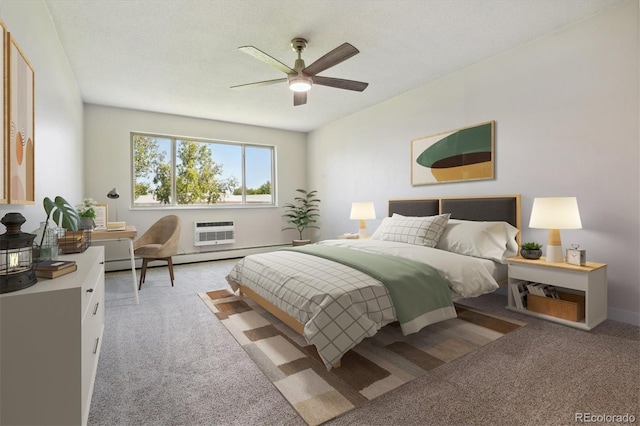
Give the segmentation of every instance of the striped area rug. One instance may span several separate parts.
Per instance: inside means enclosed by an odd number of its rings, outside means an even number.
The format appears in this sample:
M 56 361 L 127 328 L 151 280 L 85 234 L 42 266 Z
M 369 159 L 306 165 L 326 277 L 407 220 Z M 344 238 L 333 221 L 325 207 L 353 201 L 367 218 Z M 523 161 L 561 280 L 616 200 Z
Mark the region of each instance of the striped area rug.
M 341 367 L 327 371 L 317 354 L 314 346 L 308 344 L 305 339 L 248 298 L 236 295 L 227 289 L 198 294 L 269 379 L 309 425 L 318 425 L 398 387 L 440 366 L 475 350 L 522 326 L 524 324 L 455 305 L 459 317 L 429 326 L 417 333 L 407 336 L 403 336 L 397 323 L 386 326 L 373 337 L 366 339 L 342 358 Z

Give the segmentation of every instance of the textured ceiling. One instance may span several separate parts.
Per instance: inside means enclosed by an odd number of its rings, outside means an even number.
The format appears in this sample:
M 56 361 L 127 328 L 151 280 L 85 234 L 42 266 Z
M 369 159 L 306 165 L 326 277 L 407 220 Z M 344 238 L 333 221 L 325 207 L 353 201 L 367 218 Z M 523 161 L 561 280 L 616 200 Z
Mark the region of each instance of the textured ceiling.
M 346 0 L 342 1 L 242 0 L 221 1 L 150 0 L 45 0 L 85 101 L 89 103 L 235 122 L 306 132 L 339 118 L 371 106 L 567 25 L 606 10 L 624 0 L 428 0 Z M 290 39 L 303 36 L 309 43 L 302 57 L 307 65 L 346 41 L 360 50 L 360 54 L 318 75 L 369 82 L 369 87 L 362 93 L 314 85 L 309 93 L 307 105 L 294 107 L 292 93 L 285 83 L 248 89 L 229 89 L 235 85 L 285 77 L 283 73 L 239 51 L 239 46 L 252 45 L 292 67 L 297 56 L 290 47 Z

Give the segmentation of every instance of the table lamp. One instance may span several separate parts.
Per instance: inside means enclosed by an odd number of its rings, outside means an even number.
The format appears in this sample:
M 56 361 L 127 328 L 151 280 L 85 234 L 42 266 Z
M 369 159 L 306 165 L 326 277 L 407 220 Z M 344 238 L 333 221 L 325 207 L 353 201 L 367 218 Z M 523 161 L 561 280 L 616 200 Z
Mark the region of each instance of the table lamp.
M 548 198 L 534 198 L 529 227 L 536 228 L 549 229 L 549 233 L 546 252 L 546 262 L 563 262 L 563 256 L 560 232 L 561 229 L 581 229 L 582 227 L 576 197 L 550 197 Z
M 7 213 L 0 221 L 6 228 L 6 233 L 0 235 L 0 293 L 6 293 L 24 289 L 37 283 L 33 253 L 33 241 L 36 235 L 22 232 L 21 227 L 27 220 L 19 213 Z
M 351 207 L 350 218 L 352 220 L 360 220 L 359 229 L 359 238 L 368 238 L 369 236 L 366 230 L 366 220 L 372 219 L 376 218 L 374 206 L 373 202 L 354 202 Z

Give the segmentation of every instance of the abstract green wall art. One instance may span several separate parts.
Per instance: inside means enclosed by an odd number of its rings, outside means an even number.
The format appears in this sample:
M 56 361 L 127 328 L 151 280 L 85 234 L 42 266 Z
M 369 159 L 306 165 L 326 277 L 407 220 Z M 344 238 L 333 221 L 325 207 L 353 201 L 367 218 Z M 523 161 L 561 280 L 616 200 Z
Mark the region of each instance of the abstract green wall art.
M 411 185 L 420 185 L 449 182 L 490 179 L 494 179 L 494 133 L 495 121 L 490 121 L 430 136 L 412 140 L 411 145 Z

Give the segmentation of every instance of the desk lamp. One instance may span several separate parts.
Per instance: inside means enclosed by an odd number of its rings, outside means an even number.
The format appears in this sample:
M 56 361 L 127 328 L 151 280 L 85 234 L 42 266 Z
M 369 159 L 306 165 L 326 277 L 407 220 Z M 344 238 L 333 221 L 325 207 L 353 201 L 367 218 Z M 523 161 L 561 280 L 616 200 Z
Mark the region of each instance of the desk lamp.
M 118 220 L 118 209 L 117 200 L 120 196 L 120 195 L 116 187 L 115 187 L 107 193 L 107 197 L 110 199 L 113 199 L 117 201 L 115 201 L 116 211 L 116 223 Z
M 549 233 L 546 254 L 546 262 L 563 262 L 563 256 L 560 232 L 560 229 L 581 229 L 582 227 L 576 197 L 551 197 L 549 198 L 534 198 L 529 227 L 536 228 L 549 229 Z
M 359 238 L 368 238 L 369 236 L 366 230 L 366 220 L 372 219 L 376 218 L 374 206 L 373 202 L 354 202 L 351 209 L 350 216 L 351 220 L 360 220 L 359 229 Z

